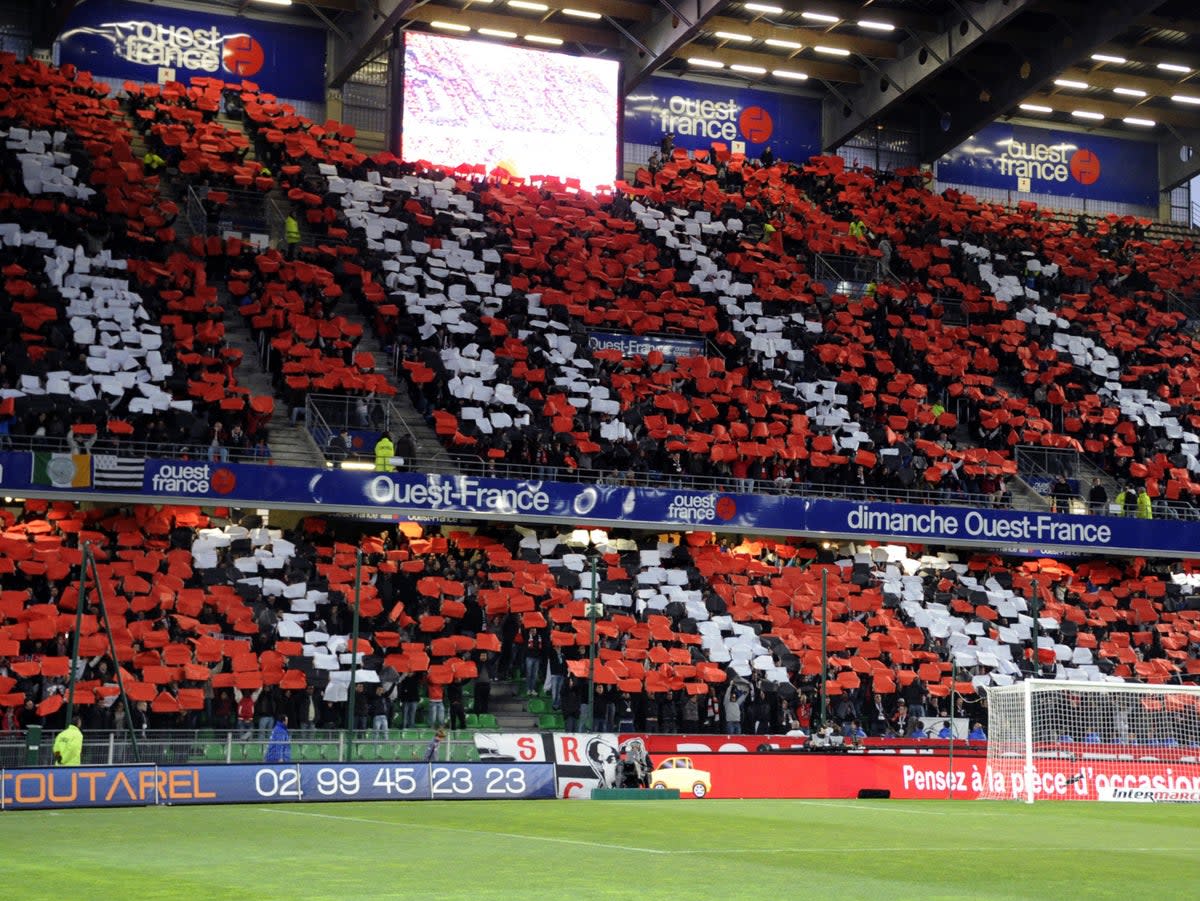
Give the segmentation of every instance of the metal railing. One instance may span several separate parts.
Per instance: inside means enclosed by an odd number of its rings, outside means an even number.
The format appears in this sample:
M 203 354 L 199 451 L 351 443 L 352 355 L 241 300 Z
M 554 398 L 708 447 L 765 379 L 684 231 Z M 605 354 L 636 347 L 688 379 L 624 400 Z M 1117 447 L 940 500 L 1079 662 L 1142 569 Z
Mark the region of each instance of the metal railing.
M 209 443 L 185 441 L 169 443 L 122 440 L 118 443 L 101 436 L 92 446 L 78 440 L 73 448 L 66 437 L 10 435 L 0 442 L 0 449 L 19 451 L 40 451 L 44 452 L 118 456 L 124 458 L 145 458 L 247 463 L 269 463 L 271 458 L 257 455 L 251 449 L 223 447 L 217 452 Z
M 305 401 L 306 428 L 324 456 L 331 439 L 342 430 L 369 430 L 389 433 L 406 437 L 415 451 L 418 446 L 417 438 L 409 426 L 403 413 L 389 398 L 377 396 L 308 394 Z M 365 458 L 371 457 L 371 450 L 366 447 L 359 455 Z M 443 454 L 439 454 L 427 459 L 437 460 Z
M 1163 289 L 1167 312 L 1181 313 L 1185 318 L 1184 328 L 1193 332 L 1200 330 L 1200 308 L 1193 302 L 1183 298 L 1169 289 Z
M 238 730 L 143 730 L 138 734 L 136 754 L 126 732 L 85 730 L 81 765 L 106 766 L 139 764 L 224 763 L 262 763 L 270 739 L 256 730 L 248 739 Z M 296 729 L 291 732 L 289 749 L 292 762 L 324 761 L 337 762 L 372 760 L 401 761 L 423 760 L 435 732 L 421 729 L 374 731 L 314 730 Z M 0 767 L 51 766 L 53 738 L 49 733 L 43 736 L 36 754 L 36 762 L 31 762 L 23 733 L 12 733 L 0 738 Z M 465 733 L 448 733 L 435 750 L 436 762 L 477 760 L 478 756 L 473 738 Z
M 869 256 L 813 254 L 813 277 L 820 281 L 832 280 L 838 282 L 865 284 L 875 281 L 880 271 L 880 260 Z

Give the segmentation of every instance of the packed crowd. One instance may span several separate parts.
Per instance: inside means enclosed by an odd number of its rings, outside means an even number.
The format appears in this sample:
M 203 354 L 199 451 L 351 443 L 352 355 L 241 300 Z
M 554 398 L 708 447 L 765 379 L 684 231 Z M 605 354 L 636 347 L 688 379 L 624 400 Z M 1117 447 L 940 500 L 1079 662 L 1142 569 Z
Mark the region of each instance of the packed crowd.
M 1002 503 L 1017 444 L 1084 450 L 1150 498 L 1190 499 L 1198 466 L 1193 344 L 1163 292 L 1194 289 L 1190 247 L 1151 243 L 1123 224 L 1084 236 L 1025 207 L 1014 211 L 927 190 L 921 173 L 847 173 L 836 158 L 753 166 L 734 156 L 676 157 L 608 198 L 518 181 L 487 182 L 382 155 L 368 161 L 335 122 L 318 127 L 245 84 L 233 90 L 247 117 L 244 136 L 215 121 L 232 89 L 218 83 L 127 91 L 151 158 L 134 161 L 120 107 L 83 73 L 1 57 L 0 230 L 7 293 L 2 419 L 10 440 L 51 437 L 72 451 L 123 456 L 127 442 L 149 440 L 218 456 L 233 438 L 263 446 L 272 398 L 250 398 L 235 378 L 238 353 L 223 345 L 222 284 L 252 329 L 268 337 L 279 396 L 294 408 L 311 389 L 370 397 L 393 390 L 357 346 L 365 321 L 399 353 L 409 395 L 450 447 L 504 465 L 638 478 L 710 476 L 731 487 L 788 491 L 814 484 L 917 489 L 933 499 L 972 495 Z M 979 689 L 1038 671 L 1163 682 L 1194 677 L 1199 646 L 1191 567 L 1088 561 L 1074 565 L 859 546 L 834 552 L 799 543 L 729 541 L 709 535 L 604 537 L 594 588 L 587 558 L 553 530 L 495 529 L 428 534 L 408 527 L 369 537 L 350 525 L 307 519 L 289 531 L 209 520 L 193 508 L 90 510 L 33 501 L 4 515 L 0 698 L 8 727 L 60 717 L 81 541 L 93 541 L 118 643 L 115 661 L 90 610 L 78 675 L 89 726 L 121 724 L 114 679 L 120 665 L 137 725 L 254 727 L 286 710 L 293 727 L 344 723 L 350 659 L 361 653 L 359 725 L 427 718 L 461 727 L 467 690 L 484 713 L 491 680 L 519 677 L 574 725 L 589 719 L 614 728 L 772 732 L 809 727 L 821 696 L 845 728 L 909 734 L 929 717 L 980 717 Z M 175 242 L 159 168 L 203 189 L 210 208 L 235 189 L 278 195 L 307 235 L 273 251 L 230 236 Z M 708 349 L 700 357 L 590 350 L 591 329 L 702 336 Z M 853 255 L 875 274 L 861 288 L 820 279 L 812 254 Z M 365 552 L 362 647 L 348 647 L 354 552 Z M 592 591 L 605 602 L 596 672 L 587 669 Z M 817 646 L 822 608 L 828 609 L 831 672 L 822 687 Z M 952 326 L 941 313 L 954 302 L 968 317 Z
M 114 659 L 93 585 L 84 614 L 75 694 L 87 728 L 123 728 L 126 715 L 118 696 L 118 665 L 136 728 L 229 728 L 265 739 L 276 717 L 286 714 L 293 730 L 344 726 L 356 649 L 355 726 L 364 730 L 441 724 L 463 729 L 466 713 L 487 714 L 492 682 L 516 679 L 531 698 L 541 694 L 569 730 L 593 719 L 597 727 L 630 731 L 783 733 L 819 722 L 823 697 L 830 722 L 873 736 L 922 737 L 924 727 L 950 717 L 986 721 L 982 690 L 1035 673 L 1094 681 L 1113 676 L 1169 685 L 1200 676 L 1200 624 L 1194 567 L 1087 561 L 1072 565 L 1041 559 L 1020 564 L 987 555 L 912 555 L 904 546 L 848 546 L 835 550 L 797 541 L 741 540 L 711 535 L 593 534 L 584 546 L 572 532 L 503 526 L 448 530 L 408 523 L 371 533 L 358 523 L 307 517 L 285 531 L 250 521 L 211 520 L 195 508 L 80 509 L 69 503 L 32 501 L 4 511 L 0 613 L 0 705 L 7 730 L 33 723 L 61 725 L 83 543 L 90 542 L 116 648 Z M 351 647 L 357 551 L 362 550 L 359 646 Z M 592 628 L 585 605 L 594 597 L 605 606 L 595 626 L 597 666 L 588 670 Z M 827 614 L 828 680 L 822 693 L 821 620 Z

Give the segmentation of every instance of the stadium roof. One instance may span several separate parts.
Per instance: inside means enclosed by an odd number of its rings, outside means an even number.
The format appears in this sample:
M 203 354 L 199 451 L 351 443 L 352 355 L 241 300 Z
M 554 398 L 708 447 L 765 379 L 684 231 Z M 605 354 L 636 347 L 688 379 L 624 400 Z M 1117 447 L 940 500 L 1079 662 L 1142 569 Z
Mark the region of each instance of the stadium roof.
M 365 62 L 377 56 L 395 29 L 441 32 L 622 60 L 626 90 L 633 89 L 653 72 L 692 73 L 742 84 L 763 84 L 821 95 L 825 101 L 824 137 L 829 150 L 860 134 L 877 129 L 909 137 L 908 146 L 921 160 L 932 161 L 988 122 L 1008 116 L 1153 133 L 1163 144 L 1200 146 L 1200 18 L 1193 0 L 1123 0 L 1119 3 L 1082 0 L 502 0 L 295 0 L 202 0 L 203 5 L 321 20 L 335 37 L 328 75 L 331 87 L 339 87 Z M 1175 159 L 1176 181 L 1196 164 Z

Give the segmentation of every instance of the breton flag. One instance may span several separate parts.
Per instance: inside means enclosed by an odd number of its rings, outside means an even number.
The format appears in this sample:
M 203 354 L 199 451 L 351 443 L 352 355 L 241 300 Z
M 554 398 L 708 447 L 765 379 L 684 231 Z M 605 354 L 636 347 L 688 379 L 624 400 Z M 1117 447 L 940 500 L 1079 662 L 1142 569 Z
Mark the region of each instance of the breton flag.
M 102 490 L 118 488 L 142 490 L 144 481 L 145 459 L 124 457 L 108 454 L 98 454 L 93 456 L 92 479 L 94 488 Z

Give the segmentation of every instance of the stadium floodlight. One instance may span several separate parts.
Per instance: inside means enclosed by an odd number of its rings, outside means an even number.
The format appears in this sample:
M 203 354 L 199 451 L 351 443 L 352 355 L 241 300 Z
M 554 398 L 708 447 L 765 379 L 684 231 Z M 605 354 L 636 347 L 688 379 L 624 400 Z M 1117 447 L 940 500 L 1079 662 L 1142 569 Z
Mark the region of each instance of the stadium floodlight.
M 490 28 L 478 28 L 478 34 L 485 36 L 506 39 L 514 39 L 518 36 L 516 32 Z
M 1147 96 L 1147 92 L 1139 89 L 1119 86 L 1114 88 L 1113 87 L 1113 92 L 1119 95 L 1139 98 L 1143 98 Z
M 434 20 L 429 23 L 432 28 L 463 33 L 470 32 L 471 30 L 470 26 L 459 23 L 448 22 L 439 20 Z
M 706 58 L 692 57 L 686 60 L 690 65 L 702 68 L 720 69 L 724 68 L 724 63 L 719 61 Z
M 1087 89 L 1091 86 L 1086 82 L 1070 79 L 1059 78 L 1054 80 L 1054 86 L 1076 89 Z
M 891 32 L 895 30 L 894 24 L 876 20 L 858 20 L 857 25 L 862 29 L 884 32 Z
M 844 57 L 849 57 L 852 52 L 846 49 L 822 45 L 816 45 L 813 49 L 817 52 L 829 55 Z
M 788 40 L 773 38 L 767 38 L 764 43 L 771 47 L 790 50 L 798 50 L 802 49 L 804 45 L 802 43 Z
M 1030 103 L 1023 103 L 1019 105 L 1019 109 L 1030 112 L 1045 113 L 1051 113 L 1054 111 L 1051 107 L 1043 105 Z
M 254 2 L 265 5 L 284 6 L 291 6 L 294 0 L 254 0 Z
M 1127 125 L 1143 127 L 1155 127 L 1157 124 L 1155 120 L 1141 118 L 1139 117 L 1125 117 L 1122 121 Z
M 748 43 L 753 41 L 753 37 L 748 34 L 724 31 L 715 31 L 714 36 L 722 40 L 744 43 Z
M 1163 62 L 1157 63 L 1157 68 L 1164 71 L 1181 74 L 1187 74 L 1192 71 L 1190 67 L 1178 64 Z
M 809 76 L 805 73 L 792 70 L 779 69 L 775 69 L 771 71 L 775 77 L 787 80 L 795 80 L 802 81 L 807 80 Z
M 766 4 L 749 2 L 743 4 L 743 8 L 751 12 L 756 12 L 761 14 L 778 15 L 782 14 L 784 11 L 782 7 Z
M 1124 57 L 1112 54 L 1098 53 L 1091 54 L 1091 60 L 1099 62 L 1106 62 L 1116 64 L 1125 64 L 1129 61 Z
M 560 11 L 565 15 L 594 21 L 602 19 L 602 14 L 593 11 L 570 8 L 564 8 Z
M 801 13 L 802 18 L 812 21 L 828 24 L 836 24 L 841 20 L 837 16 L 811 11 L 805 11 Z
M 1188 95 L 1177 95 L 1171 95 L 1171 100 L 1177 103 L 1192 105 L 1200 105 L 1200 97 Z
M 524 37 L 526 41 L 552 46 L 559 46 L 563 44 L 563 40 L 557 37 L 535 34 L 526 34 Z
M 535 2 L 529 2 L 529 0 L 508 0 L 507 5 L 513 8 L 523 10 L 538 12 L 546 12 L 549 8 L 546 4 Z
M 765 67 L 741 64 L 731 64 L 729 68 L 733 71 L 740 73 L 754 75 L 765 75 L 767 71 Z
M 1103 120 L 1105 116 L 1098 112 L 1087 110 L 1071 110 L 1071 115 L 1077 118 L 1085 119 L 1095 121 Z
M 1047 800 L 1167 801 L 1200 802 L 1200 768 L 1195 761 L 1200 740 L 1200 719 L 1195 714 L 1200 701 L 1200 686 L 1030 679 L 1009 685 L 987 687 L 988 723 L 987 765 L 980 797 L 1026 801 Z

